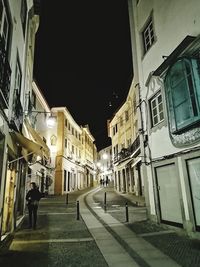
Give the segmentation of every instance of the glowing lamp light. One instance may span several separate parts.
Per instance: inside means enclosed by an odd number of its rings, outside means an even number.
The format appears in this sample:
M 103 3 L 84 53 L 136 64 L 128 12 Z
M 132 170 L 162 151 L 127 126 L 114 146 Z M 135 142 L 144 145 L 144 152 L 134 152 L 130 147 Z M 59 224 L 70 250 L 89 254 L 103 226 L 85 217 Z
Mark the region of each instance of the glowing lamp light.
M 99 162 L 97 162 L 97 167 L 101 167 L 101 163 Z
M 105 152 L 102 156 L 104 160 L 108 159 L 108 156 Z
M 56 117 L 50 116 L 49 116 L 46 121 L 47 127 L 49 128 L 53 128 L 55 125 L 55 121 L 56 123 L 55 118 Z

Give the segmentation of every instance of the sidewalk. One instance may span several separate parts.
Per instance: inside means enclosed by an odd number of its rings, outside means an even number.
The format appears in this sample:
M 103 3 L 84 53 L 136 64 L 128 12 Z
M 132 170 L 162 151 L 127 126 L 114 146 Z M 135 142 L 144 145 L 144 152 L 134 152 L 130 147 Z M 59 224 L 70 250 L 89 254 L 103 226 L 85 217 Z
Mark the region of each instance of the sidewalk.
M 135 195 L 131 199 L 131 194 L 122 194 L 116 193 L 112 188 L 107 188 L 103 188 L 93 196 L 94 201 L 104 208 L 104 195 L 106 191 L 107 208 L 106 212 L 112 215 L 116 219 L 127 226 L 130 229 L 139 236 L 140 236 L 174 260 L 181 266 L 186 267 L 200 267 L 200 240 L 192 239 L 185 235 L 182 229 L 169 227 L 166 225 L 160 225 L 149 221 L 146 216 L 145 207 L 135 206 Z M 125 205 L 126 201 L 128 203 L 129 211 L 129 222 L 126 222 Z

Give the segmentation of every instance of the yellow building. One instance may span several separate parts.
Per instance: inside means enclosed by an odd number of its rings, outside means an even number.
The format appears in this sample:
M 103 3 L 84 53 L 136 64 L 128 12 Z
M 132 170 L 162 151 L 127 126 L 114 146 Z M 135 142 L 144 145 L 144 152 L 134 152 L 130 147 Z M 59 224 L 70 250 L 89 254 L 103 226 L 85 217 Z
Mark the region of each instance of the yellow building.
M 83 163 L 85 167 L 85 170 L 87 187 L 96 185 L 97 181 L 95 180 L 97 179 L 96 176 L 95 163 L 97 159 L 97 149 L 95 144 L 94 143 L 95 140 L 90 131 L 88 125 L 84 126 L 82 126 L 82 130 L 83 146 Z
M 112 141 L 113 166 L 114 170 L 114 185 L 117 191 L 125 193 L 128 192 L 132 192 L 138 195 L 143 195 L 143 183 L 140 170 L 141 163 L 140 150 L 140 144 L 138 126 L 138 110 L 137 112 L 138 95 L 133 81 L 131 86 L 127 97 L 125 101 L 108 122 L 108 129 L 109 137 L 111 137 Z
M 93 143 L 94 139 L 90 132 L 88 127 L 82 127 L 77 124 L 66 107 L 57 107 L 50 109 L 53 113 L 57 120 L 56 125 L 52 134 L 52 138 L 54 138 L 54 146 L 55 156 L 52 157 L 52 161 L 55 165 L 55 169 L 54 194 L 64 194 L 70 191 L 81 189 L 88 187 L 93 186 L 94 172 L 94 161 L 95 149 Z

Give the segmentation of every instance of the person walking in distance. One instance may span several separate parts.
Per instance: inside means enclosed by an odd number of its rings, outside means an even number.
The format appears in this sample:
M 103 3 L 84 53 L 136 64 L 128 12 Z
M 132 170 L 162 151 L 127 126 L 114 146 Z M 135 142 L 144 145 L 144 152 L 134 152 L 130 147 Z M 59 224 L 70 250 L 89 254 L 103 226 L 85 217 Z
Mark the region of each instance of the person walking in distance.
M 26 197 L 27 204 L 29 215 L 29 228 L 37 229 L 36 228 L 37 219 L 37 215 L 38 205 L 40 200 L 42 196 L 41 192 L 38 189 L 35 182 L 31 182 L 31 189 L 27 192 Z

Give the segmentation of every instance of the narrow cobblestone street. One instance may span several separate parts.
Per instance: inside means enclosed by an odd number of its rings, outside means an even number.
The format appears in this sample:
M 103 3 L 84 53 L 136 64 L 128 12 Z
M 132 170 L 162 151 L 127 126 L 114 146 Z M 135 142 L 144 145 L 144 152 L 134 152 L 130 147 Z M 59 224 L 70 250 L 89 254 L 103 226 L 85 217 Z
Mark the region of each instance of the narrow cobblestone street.
M 105 258 L 94 239 L 90 233 L 90 228 L 88 228 L 83 220 L 82 215 L 77 221 L 77 207 L 76 205 L 78 197 L 90 190 L 84 190 L 75 192 L 69 194 L 68 205 L 66 203 L 66 196 L 43 198 L 39 207 L 38 218 L 38 226 L 36 230 L 31 230 L 27 228 L 28 225 L 27 216 L 19 229 L 15 233 L 11 244 L 9 250 L 3 249 L 0 255 L 0 265 L 4 267 L 20 266 L 25 267 L 32 266 L 42 267 L 63 266 L 102 266 L 112 266 L 106 263 Z M 200 241 L 190 239 L 184 235 L 180 229 L 173 229 L 166 226 L 155 224 L 146 220 L 146 211 L 145 207 L 137 206 L 131 200 L 130 195 L 128 200 L 121 194 L 115 193 L 112 187 L 106 187 L 94 192 L 92 205 L 94 212 L 102 208 L 104 209 L 105 191 L 107 196 L 106 203 L 106 210 L 105 215 L 109 214 L 118 221 L 133 231 L 133 235 L 140 237 L 180 264 L 176 266 L 191 267 L 196 267 L 200 266 Z M 135 259 L 135 251 L 129 247 L 125 238 L 121 244 L 132 258 L 136 260 L 137 264 L 125 265 L 119 264 L 116 266 L 152 266 L 149 260 Z M 125 203 L 128 202 L 129 222 L 126 222 Z M 113 234 L 114 238 L 119 241 L 117 234 Z M 107 246 L 112 246 L 112 243 L 107 241 Z M 95 227 L 94 221 L 92 226 Z M 105 228 L 109 228 L 107 224 Z M 165 265 L 170 267 L 171 265 Z

